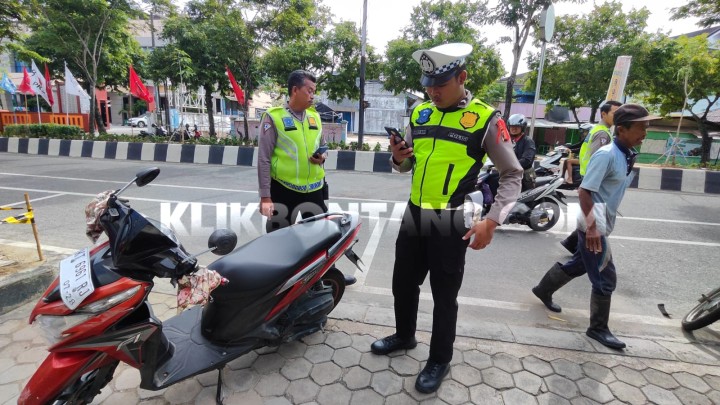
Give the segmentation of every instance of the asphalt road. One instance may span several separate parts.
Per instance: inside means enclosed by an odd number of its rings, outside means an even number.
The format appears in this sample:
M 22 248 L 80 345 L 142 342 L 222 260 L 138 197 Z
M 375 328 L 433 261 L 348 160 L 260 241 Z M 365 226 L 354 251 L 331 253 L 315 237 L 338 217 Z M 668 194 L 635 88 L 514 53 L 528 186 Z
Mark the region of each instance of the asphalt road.
M 258 236 L 264 227 L 258 212 L 257 177 L 255 168 L 81 159 L 77 158 L 0 154 L 0 204 L 22 203 L 24 191 L 30 193 L 43 245 L 74 249 L 90 245 L 85 235 L 84 206 L 97 192 L 123 186 L 141 169 L 156 164 L 162 173 L 154 182 L 142 189 L 132 186 L 124 194 L 136 209 L 173 227 L 190 252 L 204 250 L 209 233 L 217 226 L 234 228 L 242 244 Z M 628 190 L 611 241 L 618 274 L 618 287 L 614 295 L 611 328 L 624 335 L 680 337 L 679 320 L 693 305 L 698 296 L 720 284 L 717 270 L 720 256 L 720 197 L 696 194 Z M 469 316 L 485 321 L 559 329 L 584 330 L 587 325 L 590 285 L 586 278 L 578 278 L 557 293 L 554 299 L 565 308 L 560 319 L 550 318 L 530 290 L 555 261 L 565 261 L 570 257 L 558 243 L 574 226 L 574 219 L 568 227 L 564 216 L 551 232 L 538 233 L 517 225 L 499 227 L 490 246 L 482 251 L 467 251 L 465 279 L 460 294 L 461 318 Z M 391 284 L 395 239 L 403 206 L 409 194 L 409 175 L 331 171 L 327 176 L 330 186 L 331 208 L 360 210 L 363 220 L 360 240 L 355 249 L 366 265 L 366 273 L 357 273 L 360 282 L 347 290 L 344 300 L 391 308 Z M 29 225 L 0 225 L 0 240 L 34 242 Z M 425 283 L 421 311 L 432 314 L 429 286 Z M 345 272 L 353 272 L 352 265 L 343 258 L 338 266 Z M 673 318 L 664 318 L 656 307 L 662 302 Z M 577 204 L 577 195 L 570 191 L 567 201 Z M 201 263 L 208 263 L 215 258 L 210 254 L 201 257 Z

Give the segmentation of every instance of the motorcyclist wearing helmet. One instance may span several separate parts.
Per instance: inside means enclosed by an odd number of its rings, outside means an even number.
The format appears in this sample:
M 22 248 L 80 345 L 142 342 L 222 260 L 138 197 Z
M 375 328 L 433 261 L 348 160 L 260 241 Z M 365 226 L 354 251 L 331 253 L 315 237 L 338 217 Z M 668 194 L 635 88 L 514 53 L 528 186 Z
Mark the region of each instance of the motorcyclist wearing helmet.
M 514 146 L 514 151 L 517 158 L 524 171 L 522 182 L 522 192 L 535 187 L 535 173 L 533 165 L 535 159 L 536 147 L 533 140 L 526 136 L 526 130 L 528 121 L 524 115 L 520 114 L 512 114 L 508 120 L 508 127 Z

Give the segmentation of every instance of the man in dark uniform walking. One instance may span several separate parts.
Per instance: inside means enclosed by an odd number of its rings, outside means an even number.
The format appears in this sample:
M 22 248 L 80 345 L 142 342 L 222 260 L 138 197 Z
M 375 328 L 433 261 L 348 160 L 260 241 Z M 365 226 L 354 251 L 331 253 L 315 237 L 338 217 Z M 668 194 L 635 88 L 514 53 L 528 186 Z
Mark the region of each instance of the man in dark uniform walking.
M 400 172 L 413 171 L 410 200 L 402 220 L 397 240 L 392 285 L 397 333 L 372 343 L 372 353 L 383 355 L 399 350 L 414 348 L 417 343 L 415 337 L 420 288 L 429 272 L 434 305 L 429 357 L 415 384 L 417 390 L 424 393 L 435 392 L 449 371 L 455 337 L 458 306 L 457 297 L 463 279 L 466 248 L 481 249 L 490 244 L 495 228 L 502 223 L 518 197 L 523 170 L 514 154 L 512 142 L 504 122 L 493 108 L 472 96 L 463 86 L 468 76 L 465 66 L 465 59 L 473 49 L 470 44 L 452 43 L 414 52 L 413 57 L 422 67 L 421 82 L 431 100 L 419 105 L 413 110 L 404 140 L 398 143 L 391 136 L 392 166 Z M 471 225 L 470 230 L 465 226 L 462 207 L 466 195 L 472 192 L 486 152 L 501 174 L 496 200 L 486 218 Z

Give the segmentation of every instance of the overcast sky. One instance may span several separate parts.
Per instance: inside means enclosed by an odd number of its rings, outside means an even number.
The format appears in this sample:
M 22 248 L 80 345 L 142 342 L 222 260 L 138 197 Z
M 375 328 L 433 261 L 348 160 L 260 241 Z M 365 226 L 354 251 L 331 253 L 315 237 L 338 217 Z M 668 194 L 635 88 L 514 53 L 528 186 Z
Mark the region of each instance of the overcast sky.
M 367 13 L 368 41 L 379 53 L 384 54 L 385 48 L 388 41 L 399 37 L 401 29 L 409 24 L 412 10 L 416 6 L 420 4 L 422 0 L 367 0 Z M 695 31 L 699 29 L 696 25 L 697 18 L 675 21 L 670 21 L 670 9 L 687 3 L 681 0 L 625 0 L 623 4 L 623 10 L 627 12 L 634 8 L 639 9 L 645 6 L 650 12 L 647 31 L 652 32 L 659 30 L 675 35 Z M 328 5 L 335 15 L 336 20 L 354 21 L 360 29 L 362 27 L 363 0 L 325 0 L 324 4 Z M 592 9 L 594 4 L 604 4 L 604 0 L 590 0 L 582 5 L 578 5 L 567 3 L 558 3 L 554 5 L 556 16 L 585 14 Z M 500 25 L 489 28 L 486 34 L 489 43 L 493 43 L 503 36 L 508 36 L 513 33 Z M 495 46 L 500 52 L 506 70 L 509 74 L 512 63 L 512 57 L 511 44 L 503 44 Z M 527 71 L 525 59 L 528 50 L 533 50 L 532 42 L 529 38 L 521 60 L 518 74 Z M 498 0 L 491 0 L 491 4 L 495 4 Z

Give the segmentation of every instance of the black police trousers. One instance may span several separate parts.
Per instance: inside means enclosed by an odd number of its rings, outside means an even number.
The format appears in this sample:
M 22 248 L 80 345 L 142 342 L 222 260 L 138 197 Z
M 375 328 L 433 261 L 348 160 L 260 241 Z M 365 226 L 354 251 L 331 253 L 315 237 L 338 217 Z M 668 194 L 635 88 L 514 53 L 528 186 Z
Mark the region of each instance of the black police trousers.
M 400 338 L 411 338 L 416 332 L 420 289 L 429 271 L 430 283 L 434 305 L 432 331 L 429 359 L 441 363 L 448 363 L 452 358 L 456 329 L 458 307 L 457 296 L 463 280 L 466 250 L 469 242 L 461 239 L 467 231 L 464 225 L 462 210 L 430 210 L 408 203 L 402 221 L 397 239 L 392 286 L 397 334 Z
M 302 218 L 306 218 L 323 213 L 328 211 L 324 201 L 324 191 L 321 189 L 308 193 L 302 193 L 291 190 L 284 186 L 273 178 L 271 181 L 271 197 L 275 211 L 272 217 L 267 220 L 266 225 L 266 232 L 268 233 L 294 224 L 299 212 Z

